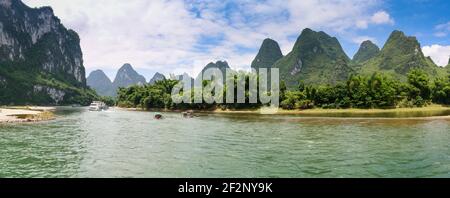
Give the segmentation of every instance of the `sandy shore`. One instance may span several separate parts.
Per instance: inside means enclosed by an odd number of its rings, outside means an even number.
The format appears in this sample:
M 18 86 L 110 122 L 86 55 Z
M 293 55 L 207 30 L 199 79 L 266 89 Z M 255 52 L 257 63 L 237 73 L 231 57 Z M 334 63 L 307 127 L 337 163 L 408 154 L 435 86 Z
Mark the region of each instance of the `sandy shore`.
M 51 107 L 9 107 L 7 108 L 0 108 L 0 123 L 8 123 L 29 122 L 33 122 L 50 120 L 54 119 L 53 113 L 50 112 L 55 109 Z

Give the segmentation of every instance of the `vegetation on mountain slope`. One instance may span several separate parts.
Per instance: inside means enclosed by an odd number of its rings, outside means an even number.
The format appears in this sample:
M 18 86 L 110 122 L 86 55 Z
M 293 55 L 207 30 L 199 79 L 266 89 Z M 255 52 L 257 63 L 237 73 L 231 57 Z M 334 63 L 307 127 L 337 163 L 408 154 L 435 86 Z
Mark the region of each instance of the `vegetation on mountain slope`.
M 373 58 L 377 56 L 380 52 L 380 50 L 378 46 L 373 43 L 369 40 L 368 41 L 364 41 L 361 45 L 358 51 L 355 55 L 353 59 L 353 62 L 357 63 L 361 63 Z
M 316 32 L 310 29 L 304 29 L 295 44 L 293 49 L 289 54 L 277 61 L 273 67 L 280 68 L 280 78 L 284 80 L 288 87 L 294 87 L 300 80 L 309 85 L 316 84 L 335 84 L 346 79 L 351 74 L 355 72 L 350 66 L 350 60 L 343 50 L 337 39 L 323 32 Z
M 360 74 L 370 74 L 374 72 L 378 72 L 386 74 L 403 81 L 407 81 L 407 74 L 414 69 L 418 69 L 422 70 L 432 77 L 444 77 L 445 75 L 444 69 L 434 64 L 432 60 L 424 56 L 420 45 L 415 37 L 409 37 L 400 31 L 393 31 L 380 53 L 379 55 L 367 61 L 361 68 Z
M 251 65 L 251 68 L 253 68 L 257 70 L 257 72 L 259 68 L 271 68 L 277 61 L 283 57 L 283 55 L 280 48 L 278 43 L 275 41 L 271 39 L 265 39 L 263 42 L 257 55 L 253 61 Z

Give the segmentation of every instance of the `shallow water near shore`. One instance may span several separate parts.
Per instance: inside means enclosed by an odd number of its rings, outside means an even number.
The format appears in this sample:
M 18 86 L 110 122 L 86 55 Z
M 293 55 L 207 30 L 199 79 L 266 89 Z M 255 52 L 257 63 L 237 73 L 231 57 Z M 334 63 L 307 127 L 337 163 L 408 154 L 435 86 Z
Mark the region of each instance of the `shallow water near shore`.
M 137 112 L 114 109 L 104 112 L 90 112 L 85 108 L 61 107 L 55 112 L 57 120 L 33 124 L 16 124 L 0 125 L 0 177 L 450 177 L 450 118 L 409 118 L 405 119 L 353 118 L 319 118 L 290 115 L 212 114 L 202 114 L 192 119 L 183 119 L 179 113 L 164 113 L 166 120 L 153 120 L 153 112 Z

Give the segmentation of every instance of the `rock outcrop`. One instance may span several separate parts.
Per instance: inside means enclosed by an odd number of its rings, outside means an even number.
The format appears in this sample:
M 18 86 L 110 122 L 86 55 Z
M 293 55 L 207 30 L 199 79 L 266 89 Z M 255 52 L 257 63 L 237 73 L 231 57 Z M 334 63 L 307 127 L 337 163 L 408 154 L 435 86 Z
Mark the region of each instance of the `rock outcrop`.
M 95 97 L 95 93 L 88 89 L 86 85 L 85 71 L 80 44 L 80 38 L 76 32 L 65 28 L 54 14 L 52 8 L 48 7 L 34 8 L 29 7 L 19 0 L 0 0 L 0 103 L 7 104 L 58 104 L 77 103 L 84 104 L 88 103 Z

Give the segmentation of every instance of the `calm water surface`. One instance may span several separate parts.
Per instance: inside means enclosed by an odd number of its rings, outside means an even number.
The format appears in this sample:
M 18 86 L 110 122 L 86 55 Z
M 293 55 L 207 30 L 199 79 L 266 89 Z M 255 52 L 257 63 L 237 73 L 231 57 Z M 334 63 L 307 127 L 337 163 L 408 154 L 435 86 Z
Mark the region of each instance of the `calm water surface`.
M 202 115 L 193 119 L 182 119 L 180 115 L 175 113 L 165 114 L 168 119 L 157 121 L 152 119 L 154 113 L 113 110 L 105 112 L 90 112 L 83 108 L 59 108 L 57 112 L 57 120 L 43 123 L 19 125 L 0 125 L 0 177 L 450 177 L 450 119 L 410 119 L 302 118 L 293 116 L 241 115 Z

